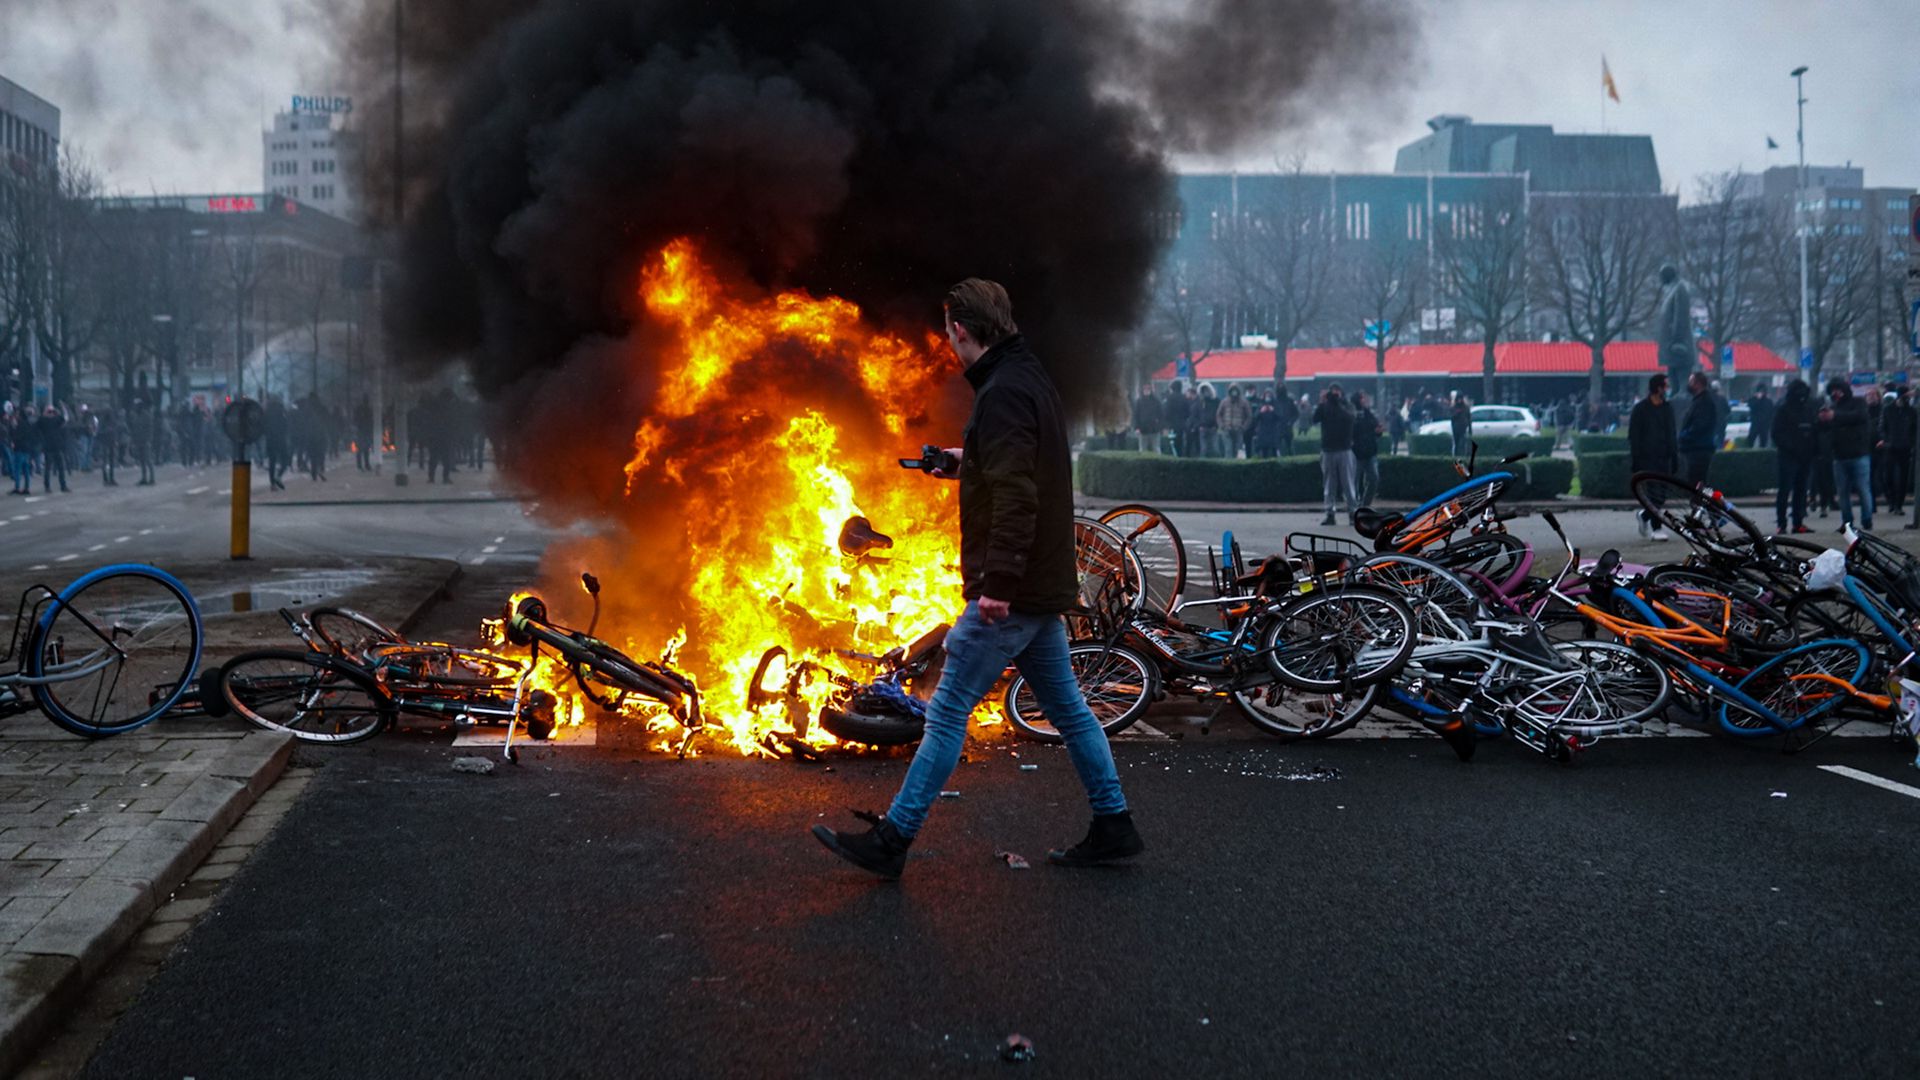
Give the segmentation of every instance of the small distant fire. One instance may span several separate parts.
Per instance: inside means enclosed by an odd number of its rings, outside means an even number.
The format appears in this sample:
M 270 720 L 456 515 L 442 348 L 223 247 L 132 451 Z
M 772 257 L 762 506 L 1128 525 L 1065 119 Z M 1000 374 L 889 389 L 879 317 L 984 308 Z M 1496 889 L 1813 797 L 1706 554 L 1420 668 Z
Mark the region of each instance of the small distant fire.
M 763 685 L 803 662 L 863 683 L 879 673 L 847 653 L 882 654 L 953 618 L 960 606 L 956 485 L 900 469 L 894 460 L 926 442 L 957 442 L 958 426 L 937 430 L 927 414 L 949 391 L 960 364 L 932 331 L 914 340 L 870 327 L 852 302 L 794 291 L 760 294 L 722 282 L 688 240 L 676 240 L 649 260 L 641 273 L 639 298 L 650 318 L 672 332 L 653 406 L 635 432 L 624 476 L 625 532 L 643 551 L 604 539 L 559 546 L 549 563 L 558 581 L 591 564 L 620 602 L 609 605 L 596 635 L 644 660 L 674 651 L 676 666 L 699 679 L 710 736 L 744 754 L 775 753 L 770 733 L 792 733 L 788 703 L 749 702 L 748 687 L 763 653 L 778 644 L 787 654 Z M 844 525 L 858 515 L 892 538 L 892 547 L 849 558 L 838 545 Z M 557 667 L 535 679 L 560 698 L 560 724 L 582 723 L 590 710 Z M 639 715 L 663 733 L 661 749 L 678 744 L 669 719 Z M 836 742 L 815 723 L 800 734 L 815 749 Z M 817 678 L 807 694 L 816 712 L 832 686 Z

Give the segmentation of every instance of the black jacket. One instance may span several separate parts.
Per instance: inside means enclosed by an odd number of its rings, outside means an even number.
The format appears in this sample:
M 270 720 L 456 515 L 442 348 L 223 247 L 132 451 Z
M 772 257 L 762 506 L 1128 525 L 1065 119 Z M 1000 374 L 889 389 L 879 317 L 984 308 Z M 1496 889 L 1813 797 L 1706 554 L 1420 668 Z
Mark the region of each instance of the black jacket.
M 1359 409 L 1355 414 L 1351 438 L 1352 442 L 1352 450 L 1356 459 L 1362 461 L 1377 457 L 1377 446 L 1380 423 L 1369 407 Z
M 1692 397 L 1678 436 L 1678 449 L 1689 454 L 1708 452 L 1718 449 L 1721 444 L 1718 434 L 1720 427 L 1720 409 L 1714 395 L 1709 391 Z
M 1882 412 L 1882 437 L 1890 450 L 1894 449 L 1910 451 L 1915 443 L 1917 422 L 1920 422 L 1920 416 L 1912 405 L 1896 401 L 1886 405 Z
M 1074 607 L 1078 596 L 1070 450 L 1059 397 L 1049 376 L 1018 334 L 989 348 L 965 373 L 977 394 L 963 440 L 960 492 L 962 593 L 970 600 L 983 596 L 1008 601 L 1016 612 L 1055 615 Z
M 1629 420 L 1630 469 L 1634 472 L 1645 471 L 1671 473 L 1677 468 L 1677 444 L 1672 402 L 1663 401 L 1657 405 L 1644 398 L 1632 408 Z
M 1777 451 L 1782 455 L 1813 457 L 1817 451 L 1817 441 L 1814 434 L 1815 412 L 1809 399 L 1803 398 L 1796 400 L 1790 397 L 1783 400 L 1773 412 L 1770 432 Z
M 1819 427 L 1831 435 L 1833 457 L 1837 460 L 1846 460 L 1869 455 L 1872 432 L 1868 419 L 1866 403 L 1860 396 L 1850 395 L 1831 404 L 1832 419 L 1820 422 Z
M 1354 428 L 1354 415 L 1343 399 L 1329 398 L 1321 402 L 1314 410 L 1312 420 L 1321 427 L 1322 439 L 1321 447 L 1323 452 L 1335 452 L 1348 451 L 1353 448 Z

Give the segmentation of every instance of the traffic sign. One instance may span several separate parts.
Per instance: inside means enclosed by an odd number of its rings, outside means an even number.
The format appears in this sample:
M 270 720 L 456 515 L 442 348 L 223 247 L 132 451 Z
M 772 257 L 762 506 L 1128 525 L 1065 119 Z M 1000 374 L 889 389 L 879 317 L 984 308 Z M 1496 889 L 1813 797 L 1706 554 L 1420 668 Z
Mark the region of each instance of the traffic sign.
M 1920 357 L 1920 299 L 1915 299 L 1911 304 L 1909 315 L 1909 336 L 1910 350 L 1913 356 Z
M 1848 380 L 1850 385 L 1856 387 L 1868 387 L 1876 385 L 1879 381 L 1880 376 L 1878 372 L 1872 371 L 1856 371 L 1849 374 Z
M 1908 238 L 1910 247 L 1916 252 L 1920 252 L 1920 193 L 1909 195 L 1909 231 Z
M 1732 374 L 1734 366 L 1734 349 L 1732 345 L 1723 345 L 1720 350 L 1721 365 L 1723 374 Z
M 1800 353 L 1799 360 L 1799 366 L 1802 371 L 1810 371 L 1813 366 L 1813 356 L 1811 348 L 1803 348 Z

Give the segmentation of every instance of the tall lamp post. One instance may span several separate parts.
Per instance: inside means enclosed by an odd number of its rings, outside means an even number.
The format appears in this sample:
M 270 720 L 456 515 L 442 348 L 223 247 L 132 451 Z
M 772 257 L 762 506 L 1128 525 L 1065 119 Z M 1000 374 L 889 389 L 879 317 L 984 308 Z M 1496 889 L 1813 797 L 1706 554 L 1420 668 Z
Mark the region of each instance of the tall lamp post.
M 1800 300 L 1800 322 L 1799 341 L 1802 360 L 1810 365 L 1811 351 L 1810 316 L 1808 300 L 1807 183 L 1804 131 L 1804 76 L 1809 67 L 1802 64 L 1789 73 L 1796 81 L 1797 117 L 1798 180 L 1796 199 L 1796 218 L 1798 238 Z

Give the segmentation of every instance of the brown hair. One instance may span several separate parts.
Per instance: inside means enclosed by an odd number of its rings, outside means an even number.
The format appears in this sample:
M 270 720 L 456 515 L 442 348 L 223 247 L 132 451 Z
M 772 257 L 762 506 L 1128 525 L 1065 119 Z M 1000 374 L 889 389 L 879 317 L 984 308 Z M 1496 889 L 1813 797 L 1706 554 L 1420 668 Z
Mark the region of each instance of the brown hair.
M 989 347 L 1018 332 L 1011 313 L 1011 302 L 1004 288 L 995 282 L 979 278 L 969 278 L 949 288 L 943 303 L 946 317 L 955 324 L 966 328 L 970 336 L 983 347 Z

